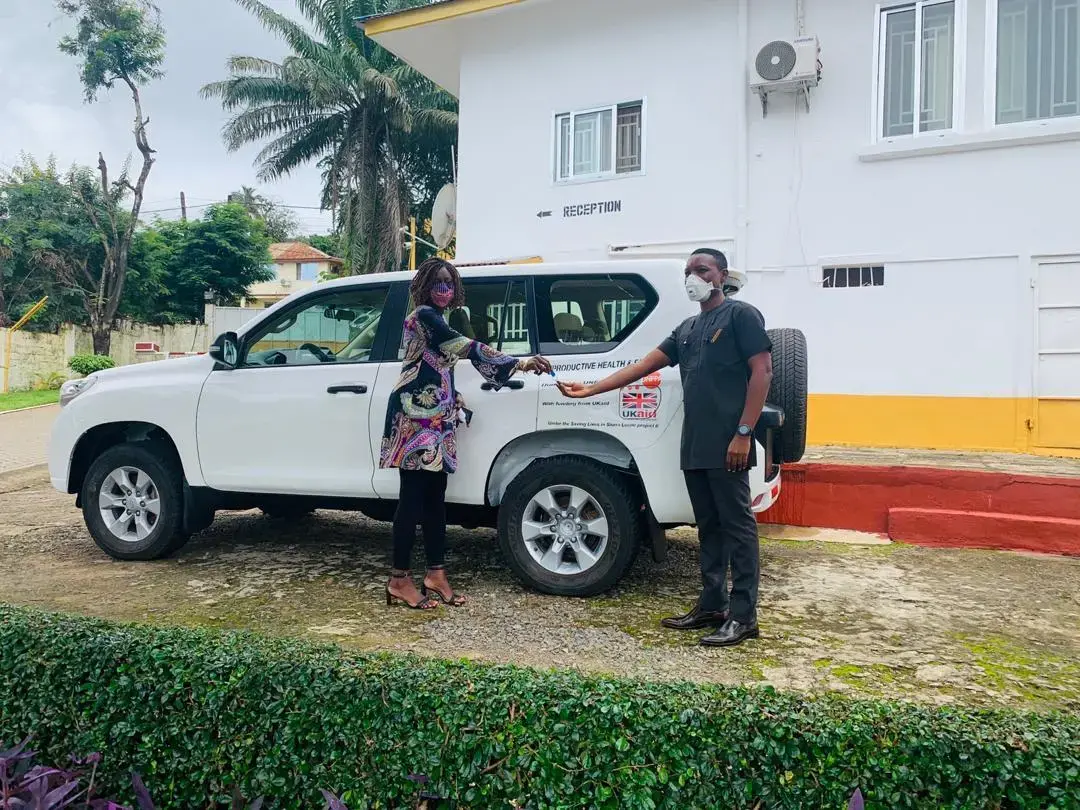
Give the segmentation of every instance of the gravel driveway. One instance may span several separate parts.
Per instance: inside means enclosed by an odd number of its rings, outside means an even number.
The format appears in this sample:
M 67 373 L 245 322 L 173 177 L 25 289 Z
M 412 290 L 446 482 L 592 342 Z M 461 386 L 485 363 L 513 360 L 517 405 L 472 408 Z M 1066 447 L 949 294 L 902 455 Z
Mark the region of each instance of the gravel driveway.
M 70 497 L 52 491 L 40 470 L 0 477 L 0 601 L 119 619 L 254 630 L 330 640 L 347 646 L 542 666 L 562 666 L 648 678 L 768 684 L 806 691 L 833 690 L 936 702 L 1080 709 L 1080 560 L 990 552 L 933 550 L 893 545 L 866 548 L 764 540 L 761 618 L 763 639 L 732 650 L 705 650 L 695 646 L 696 637 L 659 630 L 659 618 L 684 609 L 695 595 L 698 578 L 694 535 L 688 531 L 671 532 L 671 558 L 659 567 L 644 553 L 623 586 L 604 598 L 577 600 L 539 596 L 520 587 L 504 569 L 492 532 L 451 530 L 450 564 L 455 584 L 474 600 L 466 608 L 425 614 L 384 606 L 383 593 L 390 542 L 389 527 L 354 515 L 326 512 L 292 525 L 247 512 L 224 515 L 173 559 L 148 564 L 110 561 L 90 540 Z

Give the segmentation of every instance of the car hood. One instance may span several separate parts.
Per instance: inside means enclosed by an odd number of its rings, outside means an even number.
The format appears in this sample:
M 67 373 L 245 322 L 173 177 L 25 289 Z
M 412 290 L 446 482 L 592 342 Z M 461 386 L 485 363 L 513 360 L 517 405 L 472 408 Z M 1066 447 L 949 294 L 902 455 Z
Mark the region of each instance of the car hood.
M 205 355 L 199 355 L 173 359 L 169 359 L 123 366 L 96 372 L 92 376 L 98 379 L 99 383 L 106 383 L 144 376 L 168 376 L 175 375 L 180 376 L 188 373 L 200 366 L 206 366 L 208 370 L 213 364 L 213 360 Z

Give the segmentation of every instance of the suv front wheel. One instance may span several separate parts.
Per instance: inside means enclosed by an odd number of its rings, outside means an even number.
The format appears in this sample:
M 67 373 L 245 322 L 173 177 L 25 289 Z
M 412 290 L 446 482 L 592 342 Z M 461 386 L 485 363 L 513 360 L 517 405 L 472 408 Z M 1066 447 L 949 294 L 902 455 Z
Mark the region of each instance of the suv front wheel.
M 499 511 L 499 540 L 505 558 L 512 571 L 526 584 L 544 593 L 562 596 L 588 597 L 607 591 L 619 581 L 632 564 L 640 542 L 642 527 L 639 506 L 631 486 L 625 477 L 591 460 L 573 457 L 557 457 L 536 461 L 520 474 L 509 486 Z
M 183 487 L 182 473 L 163 447 L 150 442 L 136 442 L 115 446 L 102 453 L 91 466 L 84 481 L 81 499 L 85 522 L 95 542 L 105 553 L 118 560 L 151 560 L 166 556 L 181 546 Z

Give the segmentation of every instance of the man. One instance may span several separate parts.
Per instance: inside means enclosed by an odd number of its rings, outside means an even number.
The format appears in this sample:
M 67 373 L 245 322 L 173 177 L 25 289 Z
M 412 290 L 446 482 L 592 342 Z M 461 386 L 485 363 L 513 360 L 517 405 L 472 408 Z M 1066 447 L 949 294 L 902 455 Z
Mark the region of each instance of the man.
M 685 267 L 685 286 L 690 299 L 700 304 L 701 313 L 685 321 L 657 348 L 640 361 L 594 384 L 559 382 L 559 389 L 570 398 L 591 397 L 627 386 L 666 366 L 680 366 L 685 409 L 680 461 L 699 530 L 703 590 L 697 604 L 685 615 L 662 620 L 663 627 L 681 630 L 716 629 L 700 643 L 711 648 L 732 646 L 759 635 L 756 612 L 759 572 L 757 524 L 751 509 L 748 470 L 756 464 L 754 430 L 766 400 L 772 377 L 771 346 L 760 312 L 747 303 L 726 298 L 722 290 L 729 271 L 724 253 L 705 248 L 695 251 Z M 731 564 L 733 585 L 729 595 L 726 573 Z

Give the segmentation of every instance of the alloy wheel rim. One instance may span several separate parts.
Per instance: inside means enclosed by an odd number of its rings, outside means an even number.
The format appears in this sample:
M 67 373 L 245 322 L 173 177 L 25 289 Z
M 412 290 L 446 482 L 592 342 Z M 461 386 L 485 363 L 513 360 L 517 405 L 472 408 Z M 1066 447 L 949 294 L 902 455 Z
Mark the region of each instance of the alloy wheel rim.
M 534 561 L 549 572 L 565 576 L 570 576 L 586 572 L 596 566 L 607 550 L 610 537 L 610 528 L 606 514 L 594 496 L 584 489 L 571 485 L 554 485 L 546 487 L 535 494 L 527 504 L 521 524 L 522 539 L 528 552 Z
M 106 477 L 99 492 L 98 505 L 101 517 L 108 531 L 117 539 L 126 543 L 137 543 L 146 540 L 157 526 L 161 513 L 161 498 L 157 485 L 146 472 L 136 467 L 124 466 L 115 469 Z

